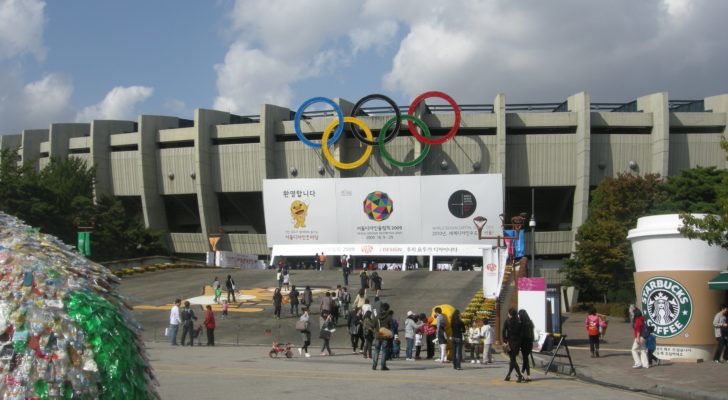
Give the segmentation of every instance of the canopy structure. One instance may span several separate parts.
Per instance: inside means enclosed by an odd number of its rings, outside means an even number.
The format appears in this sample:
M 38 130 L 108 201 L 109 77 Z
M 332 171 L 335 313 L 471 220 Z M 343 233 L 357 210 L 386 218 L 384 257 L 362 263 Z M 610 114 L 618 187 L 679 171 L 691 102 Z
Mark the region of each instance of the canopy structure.
M 720 275 L 712 279 L 708 283 L 709 289 L 714 290 L 728 290 L 728 271 L 722 271 Z

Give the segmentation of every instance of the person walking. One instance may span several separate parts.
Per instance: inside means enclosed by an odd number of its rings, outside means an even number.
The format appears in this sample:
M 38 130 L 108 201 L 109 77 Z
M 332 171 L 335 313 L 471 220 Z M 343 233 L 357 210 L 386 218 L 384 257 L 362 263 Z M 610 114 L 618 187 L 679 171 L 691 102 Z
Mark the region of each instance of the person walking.
M 507 346 L 507 351 L 510 359 L 508 372 L 504 380 L 509 382 L 511 378 L 511 373 L 515 370 L 519 383 L 524 381 L 516 359 L 520 351 L 522 335 L 522 329 L 517 312 L 513 307 L 508 312 L 508 316 L 503 328 L 502 337 L 506 340 Z
M 470 357 L 471 363 L 480 363 L 479 353 L 481 329 L 478 325 L 479 321 L 477 320 L 473 320 L 471 326 L 468 330 L 468 342 L 470 345 Z
M 364 291 L 364 292 L 365 297 L 369 288 L 369 278 L 366 271 L 362 270 L 360 274 L 360 283 L 361 287 Z
M 480 334 L 483 339 L 483 346 L 484 344 L 483 353 L 483 364 L 490 364 L 493 362 L 492 357 L 492 347 L 494 340 L 495 335 L 493 329 L 490 325 L 490 322 L 488 318 L 483 319 L 483 325 L 481 328 L 481 332 Z
M 320 329 L 319 338 L 323 340 L 321 349 L 320 356 L 328 355 L 323 351 L 326 350 L 329 356 L 333 356 L 334 354 L 330 347 L 330 341 L 332 333 L 335 331 L 335 328 L 332 317 L 328 311 L 322 311 L 320 318 Z
M 631 350 L 632 355 L 634 362 L 633 368 L 649 368 L 646 349 L 646 338 L 642 336 L 643 327 L 645 324 L 645 319 L 641 311 L 637 307 L 634 311 L 633 332 L 634 339 Z
M 189 340 L 190 346 L 194 346 L 194 336 L 193 338 L 194 322 L 192 322 L 198 318 L 195 315 L 194 310 L 190 308 L 190 302 L 185 300 L 184 307 L 180 312 L 181 320 L 183 329 L 181 339 L 181 345 L 184 346 L 187 335 L 189 335 Z
M 219 296 L 218 291 L 221 287 L 220 281 L 219 281 L 218 277 L 215 277 L 212 283 L 212 288 L 214 296 L 214 303 L 218 305 L 220 298 L 220 294 Z
M 525 374 L 524 379 L 525 382 L 531 382 L 530 373 L 530 362 L 529 357 L 532 351 L 534 339 L 534 325 L 530 317 L 525 309 L 521 309 L 518 313 L 519 321 L 521 322 L 522 330 L 521 346 L 520 348 L 522 359 L 522 375 Z
M 360 288 L 356 297 L 355 298 L 354 303 L 354 307 L 357 308 L 362 308 L 365 303 L 365 301 L 367 298 L 364 288 Z
M 375 296 L 379 296 L 382 286 L 382 282 L 383 280 L 379 274 L 376 271 L 372 273 L 371 280 L 373 284 L 373 288 L 375 291 Z
M 362 323 L 364 336 L 364 342 L 363 357 L 366 359 L 372 359 L 372 347 L 376 328 L 376 324 L 372 317 L 372 311 L 366 311 L 363 315 Z
M 377 319 L 377 324 L 376 345 L 374 348 L 372 369 L 376 371 L 380 355 L 381 357 L 381 370 L 385 371 L 389 370 L 386 363 L 388 357 L 389 341 L 394 335 L 390 333 L 394 329 L 390 312 L 390 307 L 388 303 L 383 303 L 381 306 L 381 310 L 380 315 Z M 379 332 L 382 327 L 390 331 L 389 336 L 382 336 Z
M 321 263 L 320 262 L 320 257 L 318 253 L 316 253 L 314 257 L 313 266 L 316 271 L 320 270 Z
M 275 288 L 275 289 L 272 300 L 273 300 L 274 310 L 274 316 L 276 319 L 280 319 L 281 310 L 282 306 L 282 298 L 281 289 L 279 288 Z
M 299 319 L 299 323 L 300 321 L 303 329 L 300 330 L 303 343 L 302 347 L 298 348 L 298 352 L 300 357 L 304 352 L 306 358 L 310 357 L 310 354 L 308 348 L 311 342 L 310 320 L 309 317 L 309 310 L 307 307 L 303 307 L 302 312 L 303 312 Z
M 329 314 L 331 310 L 332 299 L 331 298 L 331 293 L 327 291 L 321 301 L 320 306 L 320 311 L 322 315 L 325 311 L 328 315 Z
M 351 296 L 346 286 L 342 288 L 341 304 L 343 309 L 343 313 L 348 313 L 351 302 Z
M 728 361 L 728 305 L 722 304 L 718 313 L 714 317 L 712 325 L 713 325 L 715 338 L 717 343 L 717 347 L 712 360 L 717 363 L 721 363 L 721 352 L 723 357 L 723 362 Z
M 289 269 L 284 269 L 282 273 L 283 273 L 283 280 L 282 285 L 283 283 L 283 289 L 287 291 L 290 290 L 290 274 L 288 270 Z
M 589 309 L 588 314 L 585 320 L 585 326 L 589 340 L 590 349 L 592 358 L 599 358 L 599 347 L 600 327 L 603 323 L 602 319 L 598 316 L 595 307 L 591 306 Z
M 342 255 L 341 260 L 343 279 L 343 284 L 346 286 L 350 285 L 349 284 L 348 279 L 350 272 L 348 257 L 346 255 Z
M 295 285 L 292 285 L 291 289 L 288 295 L 289 299 L 290 307 L 290 314 L 293 315 L 295 310 L 295 316 L 298 317 L 299 315 L 299 293 L 297 290 Z
M 303 295 L 302 302 L 304 306 L 310 310 L 313 300 L 313 296 L 311 288 L 307 285 L 304 290 Z
M 647 355 L 649 366 L 652 367 L 654 361 L 655 365 L 658 366 L 660 365 L 660 360 L 654 354 L 656 347 L 656 341 L 657 337 L 654 333 L 654 326 L 648 326 L 649 335 L 647 339 L 646 337 L 646 342 L 645 346 L 647 350 Z
M 364 342 L 361 309 L 353 309 L 346 314 L 347 324 L 349 330 L 353 354 L 357 354 L 357 349 L 360 345 L 363 352 Z
M 450 321 L 451 333 L 452 352 L 453 368 L 456 370 L 462 370 L 461 365 L 463 357 L 463 347 L 465 331 L 465 326 L 460 317 L 460 312 L 457 308 L 453 313 Z
M 181 322 L 180 313 L 180 309 L 181 299 L 176 299 L 174 305 L 170 311 L 170 325 L 168 330 L 168 334 L 171 339 L 171 345 L 177 346 L 177 334 L 179 326 Z
M 227 292 L 227 300 L 229 304 L 230 303 L 230 299 L 232 295 L 232 303 L 236 303 L 235 296 L 235 283 L 231 276 L 232 275 L 228 275 L 226 280 L 225 285 Z
M 436 307 L 434 311 L 436 315 L 435 319 L 436 323 L 436 338 L 440 351 L 440 358 L 435 361 L 442 363 L 447 362 L 447 338 L 446 325 L 447 321 L 445 316 L 443 315 L 440 307 Z
M 212 309 L 211 305 L 208 304 L 206 307 L 204 323 L 206 329 L 207 337 L 207 346 L 215 346 L 214 339 L 214 331 L 216 327 L 215 318 Z

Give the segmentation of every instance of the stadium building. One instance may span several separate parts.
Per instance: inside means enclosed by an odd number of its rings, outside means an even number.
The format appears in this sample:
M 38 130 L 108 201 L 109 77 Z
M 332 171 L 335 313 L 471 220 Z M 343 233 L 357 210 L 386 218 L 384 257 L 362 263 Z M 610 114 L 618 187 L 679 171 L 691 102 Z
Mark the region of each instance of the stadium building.
M 110 194 L 137 206 L 147 227 L 168 232 L 166 240 L 173 253 L 199 256 L 208 251 L 208 234 L 225 231 L 217 249 L 264 257 L 270 254 L 264 217 L 263 186 L 264 179 L 284 179 L 477 174 L 502 173 L 507 217 L 523 212 L 535 215 L 535 251 L 537 268 L 556 267 L 574 248 L 574 234 L 587 216 L 589 193 L 602 179 L 622 173 L 674 175 L 687 168 L 699 166 L 726 167 L 726 157 L 719 144 L 727 132 L 728 93 L 693 101 L 671 100 L 667 93 L 650 94 L 627 103 L 594 103 L 584 91 L 569 97 L 564 103 L 534 104 L 508 104 L 504 94 L 498 94 L 490 105 L 457 104 L 462 116 L 457 134 L 445 143 L 432 146 L 426 158 L 414 167 L 396 167 L 375 150 L 360 167 L 345 170 L 334 167 L 319 149 L 310 148 L 298 138 L 294 126 L 295 110 L 264 103 L 258 116 L 240 116 L 217 110 L 195 109 L 194 120 L 166 116 L 140 115 L 136 121 L 96 120 L 86 123 L 53 123 L 47 128 L 0 136 L 1 148 L 17 148 L 20 161 L 33 161 L 41 169 L 54 157 L 78 157 L 97 169 L 96 195 Z M 452 105 L 428 105 L 421 101 L 414 113 L 429 127 L 433 137 L 446 135 L 456 121 Z M 404 122 L 399 136 L 385 146 L 392 158 L 409 161 L 423 152 L 423 144 L 409 133 Z M 301 125 L 307 139 L 320 141 L 327 124 L 338 117 L 326 106 L 327 111 L 303 111 Z M 347 132 L 331 149 L 333 158 L 347 162 L 359 158 L 367 147 Z M 394 113 L 391 107 L 365 107 L 356 116 L 376 133 Z M 355 103 L 338 98 L 334 102 L 349 116 Z M 531 254 L 531 230 L 526 232 L 527 254 Z

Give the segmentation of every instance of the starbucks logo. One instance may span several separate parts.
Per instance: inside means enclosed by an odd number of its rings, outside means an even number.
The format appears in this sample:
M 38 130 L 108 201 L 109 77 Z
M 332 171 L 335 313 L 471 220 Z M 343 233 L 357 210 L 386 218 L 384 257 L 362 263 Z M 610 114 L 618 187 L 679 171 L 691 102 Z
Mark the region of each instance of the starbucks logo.
M 676 336 L 686 328 L 692 318 L 692 301 L 688 291 L 678 282 L 668 277 L 653 277 L 645 282 L 641 291 L 642 310 L 647 323 L 655 328 L 654 332 L 658 337 L 667 338 Z

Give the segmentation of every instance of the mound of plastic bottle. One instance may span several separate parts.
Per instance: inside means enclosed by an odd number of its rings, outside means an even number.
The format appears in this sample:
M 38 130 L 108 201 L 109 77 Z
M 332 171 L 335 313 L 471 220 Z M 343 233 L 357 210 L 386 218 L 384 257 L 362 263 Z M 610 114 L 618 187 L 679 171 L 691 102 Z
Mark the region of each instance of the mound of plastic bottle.
M 140 335 L 140 328 L 130 315 L 131 308 L 117 292 L 118 278 L 102 266 L 92 262 L 53 236 L 39 233 L 13 217 L 0 213 L 0 353 L 0 392 L 3 400 L 48 399 L 158 399 L 157 384 L 149 364 Z

